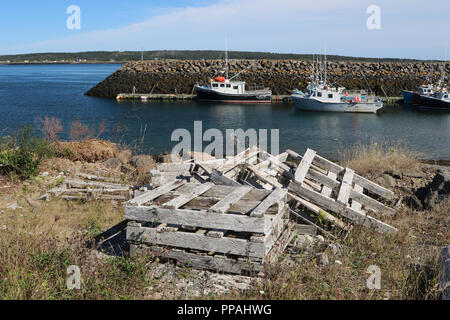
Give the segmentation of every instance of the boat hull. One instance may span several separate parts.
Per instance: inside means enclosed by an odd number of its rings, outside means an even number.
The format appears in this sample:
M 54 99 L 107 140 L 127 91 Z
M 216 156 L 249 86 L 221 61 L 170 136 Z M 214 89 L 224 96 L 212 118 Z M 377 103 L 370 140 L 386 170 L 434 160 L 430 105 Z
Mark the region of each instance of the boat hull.
M 408 91 L 404 90 L 403 93 L 403 100 L 404 104 L 413 104 L 414 102 L 414 92 L 412 91 Z
M 418 104 L 419 108 L 441 110 L 450 111 L 450 102 L 439 99 L 433 97 L 425 96 L 420 96 L 420 101 Z
M 308 111 L 331 112 L 358 113 L 375 113 L 384 106 L 382 102 L 366 103 L 325 103 L 312 99 L 299 96 L 292 96 L 296 110 L 301 110 Z
M 197 96 L 197 100 L 202 101 L 209 101 L 229 103 L 271 103 L 272 95 L 270 91 L 256 92 L 250 92 L 242 94 L 230 94 L 218 92 L 213 90 L 200 87 L 196 87 Z

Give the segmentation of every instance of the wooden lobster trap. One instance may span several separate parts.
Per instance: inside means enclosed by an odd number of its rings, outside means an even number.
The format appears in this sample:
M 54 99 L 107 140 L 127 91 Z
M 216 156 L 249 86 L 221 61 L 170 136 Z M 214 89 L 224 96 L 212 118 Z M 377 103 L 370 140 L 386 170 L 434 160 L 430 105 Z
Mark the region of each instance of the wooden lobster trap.
M 240 182 L 260 188 L 271 190 L 275 188 L 288 188 L 290 199 L 295 203 L 303 206 L 327 219 L 342 228 L 346 225 L 336 216 L 342 216 L 354 223 L 373 228 L 380 232 L 397 232 L 397 229 L 369 215 L 371 213 L 387 216 L 393 216 L 394 210 L 384 203 L 392 201 L 394 193 L 358 175 L 351 169 L 342 167 L 316 154 L 314 150 L 308 149 L 303 157 L 289 149 L 276 157 L 260 150 L 260 157 L 256 164 L 247 164 L 240 176 Z
M 127 228 L 127 239 L 131 244 L 131 250 L 150 250 L 153 254 L 166 257 L 197 268 L 228 272 L 239 273 L 243 270 L 252 271 L 261 271 L 273 252 L 279 252 L 279 244 L 276 250 L 278 240 L 284 248 L 292 238 L 289 226 L 289 209 L 287 205 L 287 189 L 261 190 L 242 185 L 236 186 L 216 185 L 212 182 L 198 183 L 191 183 L 181 180 L 175 180 L 156 189 L 147 192 L 127 203 L 126 210 L 126 218 L 129 222 Z

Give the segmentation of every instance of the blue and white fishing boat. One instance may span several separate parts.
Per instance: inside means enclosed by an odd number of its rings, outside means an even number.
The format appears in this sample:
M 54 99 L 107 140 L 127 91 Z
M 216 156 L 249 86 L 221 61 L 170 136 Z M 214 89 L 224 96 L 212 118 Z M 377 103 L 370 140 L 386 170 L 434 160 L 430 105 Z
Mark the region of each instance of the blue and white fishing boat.
M 342 112 L 365 113 L 375 113 L 384 106 L 381 99 L 373 95 L 369 95 L 367 91 L 362 90 L 358 91 L 347 91 L 344 87 L 334 88 L 328 87 L 327 80 L 326 59 L 324 69 L 320 63 L 319 71 L 315 72 L 316 68 L 314 63 L 314 69 L 312 79 L 307 88 L 306 94 L 295 89 L 291 96 L 294 102 L 296 110 L 331 112 Z

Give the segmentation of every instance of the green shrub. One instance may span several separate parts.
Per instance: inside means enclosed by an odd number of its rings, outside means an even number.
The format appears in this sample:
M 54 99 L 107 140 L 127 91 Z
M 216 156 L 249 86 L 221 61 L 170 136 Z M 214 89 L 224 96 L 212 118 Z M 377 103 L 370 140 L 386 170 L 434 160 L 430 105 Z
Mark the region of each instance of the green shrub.
M 11 136 L 1 138 L 0 143 L 0 166 L 3 172 L 9 174 L 13 173 L 16 174 L 23 179 L 29 178 L 38 174 L 38 167 L 43 159 L 54 156 L 55 152 L 53 145 L 49 142 L 33 134 L 32 127 L 26 126 L 13 133 Z

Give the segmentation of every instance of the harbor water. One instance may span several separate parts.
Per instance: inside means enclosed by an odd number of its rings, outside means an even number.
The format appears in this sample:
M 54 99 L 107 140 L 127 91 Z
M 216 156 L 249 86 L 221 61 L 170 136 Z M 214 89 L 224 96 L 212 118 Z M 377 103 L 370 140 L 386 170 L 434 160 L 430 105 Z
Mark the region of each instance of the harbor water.
M 74 121 L 78 120 L 91 127 L 98 127 L 103 120 L 107 128 L 101 138 L 114 140 L 132 147 L 137 145 L 141 151 L 156 154 L 170 151 L 177 143 L 170 140 L 174 130 L 183 128 L 193 132 L 194 121 L 202 121 L 203 130 L 217 128 L 223 132 L 227 129 L 279 129 L 280 151 L 289 148 L 302 154 L 309 146 L 325 157 L 337 159 L 340 151 L 358 144 L 367 144 L 372 142 L 393 143 L 399 142 L 420 153 L 424 159 L 450 160 L 450 113 L 414 110 L 405 106 L 386 106 L 377 114 L 359 114 L 321 113 L 294 111 L 292 104 L 276 103 L 265 105 L 251 105 L 203 103 L 193 101 L 179 102 L 166 101 L 162 102 L 118 101 L 84 96 L 86 91 L 118 69 L 120 65 L 79 64 L 81 65 L 8 65 L 0 66 L 0 128 L 2 135 L 28 124 L 36 127 L 39 118 L 52 117 L 60 119 L 65 129 L 60 139 L 68 139 L 69 128 Z

